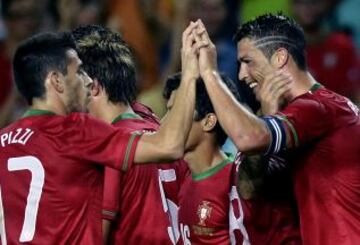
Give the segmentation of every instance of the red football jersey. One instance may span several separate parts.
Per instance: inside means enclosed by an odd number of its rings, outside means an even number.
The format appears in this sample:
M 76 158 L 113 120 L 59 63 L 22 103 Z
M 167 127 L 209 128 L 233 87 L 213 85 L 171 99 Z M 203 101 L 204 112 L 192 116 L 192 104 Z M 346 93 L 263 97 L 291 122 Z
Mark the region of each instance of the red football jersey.
M 345 245 L 358 244 L 360 239 L 360 126 L 359 109 L 346 98 L 324 88 L 320 87 L 298 97 L 277 115 L 292 133 L 293 143 L 299 147 L 293 153 L 289 162 L 293 164 L 294 172 L 294 190 L 300 215 L 300 227 L 304 244 L 317 244 L 321 245 L 332 244 L 340 244 Z
M 28 113 L 28 116 L 12 124 L 8 127 L 0 131 L 0 184 L 1 188 L 0 211 L 0 231 L 2 244 L 17 244 L 24 241 L 30 244 L 101 244 L 101 209 L 103 182 L 103 168 L 96 163 L 99 163 L 125 170 L 131 166 L 135 152 L 135 148 L 139 137 L 124 133 L 117 129 L 82 114 L 72 114 L 68 116 L 59 116 L 47 111 L 33 110 Z
M 243 162 L 242 160 L 243 156 L 238 152 L 232 171 L 232 179 L 230 197 L 230 230 L 231 244 L 269 245 L 277 245 L 281 244 L 292 245 L 302 245 L 298 222 L 293 210 L 291 202 L 282 190 L 281 195 L 285 195 L 278 200 L 278 198 L 269 198 L 265 196 L 256 197 L 249 200 L 241 199 L 237 191 L 237 186 L 239 186 L 239 171 L 242 167 Z M 272 192 L 267 194 L 274 195 L 272 188 L 267 188 L 266 191 Z M 268 182 L 263 183 L 268 185 Z M 277 175 L 276 177 L 282 177 Z
M 134 166 L 125 174 L 110 168 L 106 168 L 105 173 L 104 198 L 103 205 L 103 218 L 110 220 L 115 221 L 110 234 L 111 243 L 116 244 L 175 244 L 179 238 L 179 234 L 177 226 L 177 197 L 179 189 L 179 176 L 177 176 L 178 170 L 182 163 L 163 164 L 150 164 Z M 159 125 L 159 121 L 152 115 L 150 110 L 138 103 L 133 108 L 135 112 L 141 115 L 141 118 L 136 114 L 123 114 L 116 118 L 113 123 L 116 127 L 123 128 L 132 131 L 154 131 L 158 129 Z
M 229 214 L 230 200 L 229 195 L 230 191 L 232 164 L 232 160 L 228 158 L 218 165 L 211 169 L 203 173 L 197 175 L 193 174 L 188 176 L 185 180 L 179 194 L 179 218 L 181 237 L 183 244 L 214 244 L 218 245 L 225 244 L 230 244 L 230 237 Z

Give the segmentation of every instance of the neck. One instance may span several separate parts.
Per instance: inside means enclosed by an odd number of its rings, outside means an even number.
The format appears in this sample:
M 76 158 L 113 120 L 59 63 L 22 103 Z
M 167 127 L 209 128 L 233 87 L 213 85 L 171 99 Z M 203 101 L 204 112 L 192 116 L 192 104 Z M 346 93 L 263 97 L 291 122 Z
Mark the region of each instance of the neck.
M 60 103 L 54 103 L 48 100 L 40 99 L 33 99 L 33 102 L 31 106 L 30 105 L 30 109 L 43 110 L 50 111 L 58 115 L 64 115 L 68 114 L 64 106 Z
M 205 140 L 198 145 L 197 145 L 195 149 L 191 151 L 185 153 L 184 158 L 188 165 L 192 173 L 196 174 L 200 174 L 220 164 L 226 158 L 225 154 L 221 151 L 220 147 L 208 140 Z
M 100 119 L 108 123 L 112 123 L 112 122 L 115 118 L 121 114 L 128 113 L 134 113 L 134 112 L 131 106 L 123 103 L 113 103 L 108 101 L 106 104 L 101 107 L 101 109 L 95 116 Z
M 301 95 L 307 93 L 316 82 L 316 80 L 312 77 L 310 73 L 306 71 L 297 71 L 290 74 L 292 74 L 293 82 L 294 80 L 292 87 L 289 92 L 286 96 L 285 98 L 286 102 L 289 102 Z

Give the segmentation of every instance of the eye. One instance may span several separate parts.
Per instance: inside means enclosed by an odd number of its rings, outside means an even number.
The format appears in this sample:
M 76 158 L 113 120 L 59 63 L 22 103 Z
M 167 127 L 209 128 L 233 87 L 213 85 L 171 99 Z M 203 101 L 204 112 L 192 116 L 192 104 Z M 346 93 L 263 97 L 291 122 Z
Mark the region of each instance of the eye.
M 77 72 L 78 74 L 82 75 L 86 75 L 86 73 L 84 69 L 83 68 L 79 68 Z

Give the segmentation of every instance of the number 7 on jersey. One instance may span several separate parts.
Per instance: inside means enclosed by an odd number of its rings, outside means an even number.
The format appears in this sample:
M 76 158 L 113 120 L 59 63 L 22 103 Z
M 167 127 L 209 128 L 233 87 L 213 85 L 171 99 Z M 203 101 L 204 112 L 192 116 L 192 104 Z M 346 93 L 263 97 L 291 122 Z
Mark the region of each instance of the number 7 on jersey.
M 23 225 L 20 236 L 19 241 L 22 242 L 28 242 L 32 240 L 34 236 L 35 232 L 36 221 L 38 210 L 40 200 L 43 188 L 45 176 L 45 172 L 41 162 L 38 158 L 31 156 L 25 156 L 23 157 L 10 158 L 8 161 L 8 168 L 9 172 L 26 170 L 30 171 L 31 175 L 31 180 L 26 205 Z M 0 191 L 0 229 L 1 241 L 3 245 L 7 245 L 6 238 L 6 224 L 1 193 L 1 188 Z

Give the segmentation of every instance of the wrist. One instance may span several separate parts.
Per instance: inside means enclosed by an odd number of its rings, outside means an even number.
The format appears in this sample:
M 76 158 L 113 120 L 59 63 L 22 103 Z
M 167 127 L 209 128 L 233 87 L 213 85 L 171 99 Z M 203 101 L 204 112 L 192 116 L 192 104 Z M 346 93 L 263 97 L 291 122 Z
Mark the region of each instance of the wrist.
M 220 76 L 217 70 L 215 69 L 209 69 L 201 73 L 201 76 L 202 78 L 205 82 L 210 80 L 215 79 Z
M 197 80 L 199 76 L 198 75 L 190 74 L 183 74 L 182 77 L 181 82 L 192 82 Z

